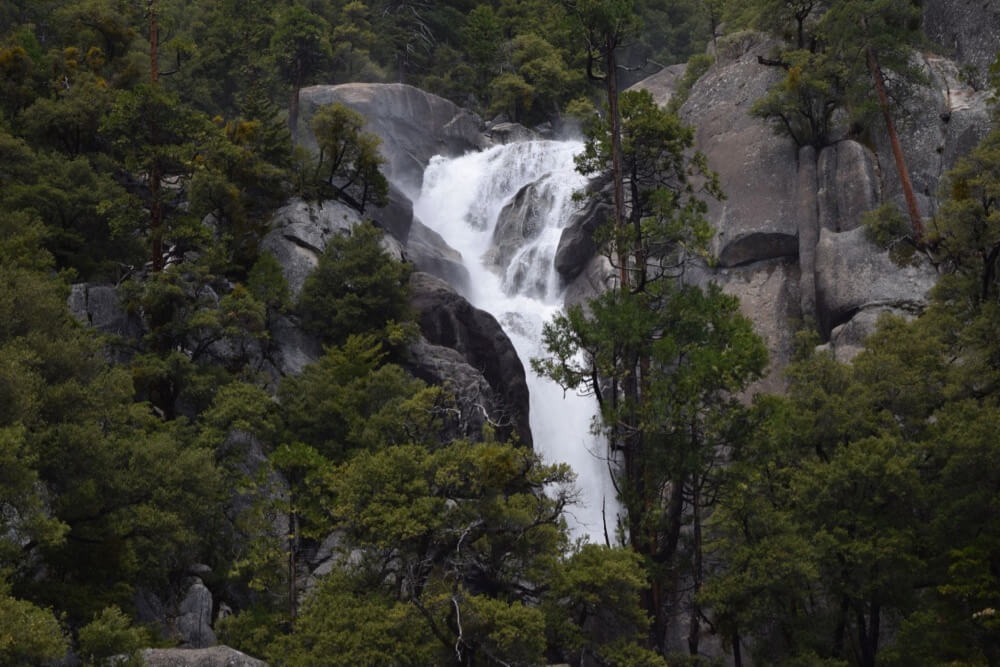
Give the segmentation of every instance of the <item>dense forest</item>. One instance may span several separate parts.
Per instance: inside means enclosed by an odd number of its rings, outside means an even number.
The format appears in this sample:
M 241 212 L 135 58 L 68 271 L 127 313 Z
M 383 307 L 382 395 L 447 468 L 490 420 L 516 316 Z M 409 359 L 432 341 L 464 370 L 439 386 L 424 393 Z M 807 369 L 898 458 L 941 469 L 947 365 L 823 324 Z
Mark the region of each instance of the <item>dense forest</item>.
M 684 279 L 690 266 L 712 264 L 706 201 L 726 196 L 676 111 L 726 36 L 760 30 L 779 46 L 759 64 L 780 74 L 751 112 L 800 146 L 823 147 L 844 126 L 860 138 L 893 129 L 908 90 L 922 82 L 908 55 L 937 48 L 921 33 L 921 3 L 909 0 L 301 0 L 4 0 L 0 19 L 0 664 L 142 664 L 137 650 L 178 641 L 148 615 L 151 599 L 172 602 L 195 574 L 226 604 L 213 622 L 218 641 L 277 665 L 743 665 L 1000 665 L 1000 319 L 1000 124 L 944 178 L 939 208 L 928 218 L 909 197 L 867 215 L 867 233 L 899 262 L 932 262 L 940 277 L 925 311 L 912 319 L 886 318 L 850 365 L 822 351 L 814 323 L 804 322 L 785 395 L 745 395 L 767 367 L 767 350 L 731 295 Z M 487 426 L 476 438 L 456 437 L 454 395 L 403 370 L 417 328 L 408 293 L 412 268 L 385 253 L 380 229 L 368 222 L 332 239 L 298 295 L 261 244 L 275 210 L 292 197 L 341 201 L 364 215 L 388 201 L 378 141 L 358 113 L 334 104 L 308 120 L 320 154 L 297 147 L 299 91 L 310 84 L 402 81 L 446 98 L 486 119 L 500 117 L 532 127 L 582 127 L 587 141 L 577 167 L 602 186 L 587 191 L 610 211 L 594 238 L 618 276 L 613 287 L 583 307 L 570 308 L 545 328 L 548 356 L 523 363 L 598 402 L 624 516 L 602 545 L 571 540 L 565 515 L 574 503 L 573 472 Z M 76 283 L 107 286 L 128 316 L 128 335 L 104 336 L 72 316 L 66 302 Z M 288 325 L 322 342 L 322 355 L 300 373 L 281 376 L 260 361 Z M 670 64 L 688 66 L 669 109 L 626 86 Z M 1000 57 L 991 72 L 965 72 L 975 86 L 1000 92 Z M 324 576 L 303 573 L 300 563 L 320 550 L 330 552 Z M 898 150 L 893 172 L 908 193 L 906 159 Z M 668 647 L 667 634 L 686 637 L 687 652 Z

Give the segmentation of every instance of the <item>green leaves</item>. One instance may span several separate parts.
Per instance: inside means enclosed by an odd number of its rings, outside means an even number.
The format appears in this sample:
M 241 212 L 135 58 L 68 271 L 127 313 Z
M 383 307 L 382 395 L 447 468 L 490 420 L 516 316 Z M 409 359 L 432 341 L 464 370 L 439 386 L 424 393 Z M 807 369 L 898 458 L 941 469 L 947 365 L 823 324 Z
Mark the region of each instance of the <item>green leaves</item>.
M 320 152 L 314 175 L 319 188 L 318 195 L 323 195 L 344 201 L 363 214 L 367 205 L 372 203 L 382 207 L 387 203 L 388 183 L 380 170 L 385 160 L 377 150 L 381 140 L 376 135 L 362 131 L 365 122 L 361 114 L 341 104 L 337 103 L 320 108 L 312 118 L 311 125 Z
M 390 258 L 380 246 L 381 232 L 368 222 L 354 228 L 349 235 L 335 234 L 329 241 L 316 269 L 307 277 L 297 306 L 304 328 L 326 342 L 342 343 L 352 334 L 361 334 L 379 330 L 391 322 L 399 322 L 409 318 L 407 288 L 411 267 Z

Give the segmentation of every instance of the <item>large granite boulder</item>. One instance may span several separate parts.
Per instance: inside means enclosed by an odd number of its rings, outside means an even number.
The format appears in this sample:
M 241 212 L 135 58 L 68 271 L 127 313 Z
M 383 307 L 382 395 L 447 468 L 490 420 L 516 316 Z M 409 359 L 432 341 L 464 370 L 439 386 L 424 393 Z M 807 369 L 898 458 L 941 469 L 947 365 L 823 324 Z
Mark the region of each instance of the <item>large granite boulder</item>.
M 569 284 L 587 267 L 597 250 L 593 234 L 613 217 L 613 205 L 604 197 L 590 196 L 583 208 L 572 216 L 562 231 L 554 259 L 554 267 L 564 282 Z M 593 181 L 588 187 L 588 192 L 592 195 L 608 185 L 601 180 Z
M 174 622 L 174 626 L 184 648 L 205 648 L 217 644 L 217 638 L 211 626 L 213 615 L 213 598 L 211 593 L 199 577 L 192 577 L 186 593 L 177 608 L 178 614 Z
M 523 186 L 501 211 L 494 229 L 491 247 L 485 260 L 503 273 L 516 254 L 531 241 L 537 238 L 545 225 L 545 217 L 553 205 L 554 195 L 545 178 Z
M 72 285 L 67 304 L 72 315 L 83 324 L 88 325 L 103 333 L 132 338 L 139 337 L 145 333 L 145 328 L 141 319 L 138 315 L 126 311 L 121 303 L 116 286 L 103 284 L 80 283 Z
M 629 87 L 629 90 L 647 90 L 659 106 L 664 107 L 669 103 L 675 92 L 677 87 L 684 75 L 686 68 L 686 64 L 676 64 L 667 67 Z
M 461 293 L 467 293 L 470 285 L 470 277 L 461 253 L 453 248 L 435 231 L 426 226 L 419 220 L 414 220 L 405 251 L 405 258 L 413 264 L 416 270 L 430 274 L 446 282 Z
M 502 399 L 490 385 L 481 371 L 471 365 L 463 353 L 453 348 L 432 344 L 422 336 L 408 346 L 408 358 L 402 365 L 416 377 L 432 385 L 444 387 L 454 395 L 456 412 L 449 414 L 442 435 L 444 439 L 465 438 L 475 441 L 483 437 L 484 428 L 489 421 L 495 421 L 504 411 Z
M 417 272 L 411 277 L 411 303 L 416 312 L 421 332 L 428 343 L 453 349 L 459 352 L 470 366 L 478 370 L 499 399 L 489 417 L 491 422 L 499 425 L 498 434 L 503 438 L 515 433 L 523 445 L 531 447 L 532 441 L 529 419 L 529 397 L 524 368 L 512 344 L 495 318 L 487 312 L 477 309 L 445 282 L 428 274 Z
M 387 177 L 408 192 L 419 192 L 424 170 L 433 155 L 455 156 L 486 147 L 487 139 L 481 134 L 482 122 L 477 116 L 438 96 L 404 84 L 350 83 L 338 85 L 321 85 L 304 88 L 300 93 L 299 140 L 306 146 L 315 147 L 309 120 L 319 107 L 339 102 L 361 113 L 366 118 L 366 129 L 382 138 L 380 149 L 387 161 L 384 171 Z
M 145 667 L 267 667 L 267 663 L 225 646 L 217 646 L 212 648 L 194 649 L 146 649 L 140 654 Z
M 923 28 L 930 39 L 943 48 L 945 53 L 961 65 L 969 65 L 974 68 L 976 81 L 980 85 L 985 82 L 985 73 L 1000 49 L 1000 4 L 992 0 L 923 0 L 924 14 Z
M 694 127 L 696 148 L 706 155 L 709 167 L 718 172 L 720 184 L 726 196 L 722 201 L 708 200 L 708 217 L 718 231 L 713 249 L 722 266 L 730 267 L 761 260 L 796 256 L 798 252 L 798 225 L 796 201 L 797 148 L 791 139 L 776 135 L 771 127 L 760 119 L 749 115 L 750 108 L 781 75 L 781 69 L 761 66 L 756 57 L 769 55 L 774 46 L 772 42 L 761 39 L 740 42 L 745 51 L 731 53 L 732 60 L 723 60 L 698 80 L 680 111 L 682 118 Z
M 317 266 L 319 257 L 334 234 L 348 234 L 363 219 L 356 210 L 338 201 L 310 202 L 299 199 L 293 199 L 275 213 L 270 223 L 271 230 L 262 240 L 261 249 L 274 255 L 280 264 L 293 296 L 297 296 L 310 272 Z M 382 245 L 387 254 L 399 261 L 403 258 L 402 244 L 394 237 L 388 234 L 383 237 Z
M 886 252 L 873 245 L 867 238 L 865 228 L 857 228 L 849 231 L 838 233 L 821 228 L 815 256 L 816 301 L 818 321 L 822 334 L 827 338 L 832 329 L 848 322 L 861 310 L 890 308 L 918 313 L 927 303 L 927 294 L 934 284 L 937 273 L 927 261 L 903 267 L 895 264 Z

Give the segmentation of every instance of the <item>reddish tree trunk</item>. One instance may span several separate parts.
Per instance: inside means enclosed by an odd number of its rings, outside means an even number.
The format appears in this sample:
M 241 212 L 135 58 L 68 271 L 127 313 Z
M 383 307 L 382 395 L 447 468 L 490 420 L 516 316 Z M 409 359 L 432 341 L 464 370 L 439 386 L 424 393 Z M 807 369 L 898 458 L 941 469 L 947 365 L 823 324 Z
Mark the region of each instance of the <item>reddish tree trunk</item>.
M 621 236 L 624 232 L 624 228 L 626 223 L 624 211 L 624 193 L 621 136 L 621 123 L 618 105 L 616 46 L 615 41 L 610 35 L 605 42 L 605 58 L 606 72 L 605 76 L 611 124 L 612 144 L 612 168 L 614 184 L 615 210 L 615 222 L 616 232 Z M 621 284 L 622 289 L 628 289 L 629 285 L 628 267 L 628 251 L 622 247 L 625 241 L 621 241 L 617 244 L 617 251 Z
M 921 244 L 923 239 L 922 221 L 907 167 L 891 113 L 888 96 L 885 87 L 884 76 L 879 65 L 876 52 L 869 46 L 866 50 L 867 60 L 879 100 L 896 165 L 908 209 L 915 242 Z

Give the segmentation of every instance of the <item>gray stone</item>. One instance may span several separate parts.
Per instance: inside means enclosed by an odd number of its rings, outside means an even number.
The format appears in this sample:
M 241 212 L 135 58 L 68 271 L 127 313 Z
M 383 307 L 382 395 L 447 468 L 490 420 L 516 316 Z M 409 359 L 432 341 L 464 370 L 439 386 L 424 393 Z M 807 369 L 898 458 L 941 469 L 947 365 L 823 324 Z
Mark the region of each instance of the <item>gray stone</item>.
M 749 115 L 750 106 L 781 76 L 777 69 L 761 66 L 756 59 L 758 55 L 767 55 L 772 47 L 771 42 L 750 40 L 739 49 L 747 51 L 728 64 L 713 67 L 693 86 L 690 96 L 681 109 L 681 117 L 695 128 L 695 147 L 705 154 L 709 167 L 717 171 L 726 199 L 722 201 L 708 200 L 708 218 L 718 232 L 713 249 L 723 266 L 734 266 L 772 258 L 794 257 L 798 252 L 798 226 L 796 198 L 797 168 L 796 163 L 797 149 L 791 139 L 777 135 L 766 123 Z
M 850 320 L 834 328 L 831 332 L 828 345 L 837 360 L 843 363 L 847 363 L 853 360 L 855 356 L 863 350 L 868 337 L 874 333 L 881 318 L 888 315 L 893 315 L 909 319 L 914 318 L 914 312 L 892 307 L 878 305 L 865 308 L 856 313 Z
M 471 365 L 462 353 L 452 348 L 431 344 L 422 336 L 408 347 L 408 357 L 402 365 L 415 376 L 432 385 L 444 387 L 454 395 L 457 413 L 448 414 L 443 437 L 448 438 L 468 438 L 472 440 L 480 440 L 488 420 L 496 422 L 503 413 L 504 405 L 482 373 Z
M 686 69 L 686 64 L 675 64 L 662 69 L 658 72 L 630 86 L 628 90 L 647 90 L 659 106 L 666 106 L 675 92 L 678 84 L 682 78 Z
M 312 203 L 299 199 L 293 199 L 275 213 L 270 223 L 271 230 L 262 240 L 261 249 L 272 253 L 281 266 L 293 297 L 297 297 L 307 276 L 317 265 L 319 256 L 333 234 L 348 233 L 361 219 L 357 211 L 340 202 L 332 201 L 320 203 Z
M 530 447 L 532 443 L 529 419 L 529 400 L 524 368 L 512 344 L 497 321 L 492 315 L 473 306 L 446 283 L 428 274 L 417 272 L 411 277 L 411 300 L 422 333 L 429 343 L 451 348 L 461 353 L 469 365 L 480 371 L 497 397 L 500 410 L 489 416 L 491 420 L 502 425 L 496 430 L 501 439 L 515 433 L 523 445 Z
M 814 271 L 815 249 L 819 235 L 817 183 L 817 158 L 815 150 L 811 145 L 800 148 L 798 159 L 797 197 L 799 226 L 799 252 L 801 312 L 804 317 L 815 318 L 815 275 Z
M 453 248 L 436 232 L 425 225 L 419 220 L 414 220 L 405 251 L 406 259 L 413 264 L 417 271 L 425 272 L 443 280 L 462 293 L 468 293 L 470 277 L 464 264 L 462 254 Z
M 122 305 L 115 286 L 85 283 L 73 284 L 67 302 L 71 313 L 77 320 L 103 333 L 127 337 L 140 337 L 144 332 L 144 327 L 140 318 L 136 315 L 126 312 Z
M 562 231 L 554 260 L 554 267 L 564 282 L 570 283 L 585 269 L 597 250 L 597 245 L 594 240 L 594 233 L 613 216 L 613 206 L 601 197 L 590 197 L 584 208 L 573 215 Z
M 787 385 L 783 372 L 792 357 L 794 346 L 794 335 L 802 318 L 800 289 L 800 273 L 798 264 L 793 261 L 769 260 L 757 264 L 728 268 L 723 268 L 698 276 L 696 270 L 690 278 L 692 282 L 703 284 L 710 280 L 719 284 L 725 292 L 739 298 L 741 313 L 753 322 L 755 332 L 763 338 L 769 353 L 769 366 L 764 377 L 744 391 L 746 398 L 758 392 L 782 393 Z
M 986 92 L 977 92 L 961 81 L 954 63 L 938 56 L 929 55 L 915 59 L 915 65 L 923 69 L 930 84 L 916 87 L 904 102 L 905 116 L 897 120 L 898 135 L 921 215 L 928 219 L 936 212 L 938 187 L 944 174 L 985 135 L 989 128 L 990 116 Z M 895 202 L 903 212 L 907 210 L 898 173 L 887 134 L 882 123 L 877 123 L 872 127 L 874 143 L 881 171 L 883 200 Z
M 926 304 L 926 296 L 936 280 L 936 272 L 927 262 L 901 268 L 893 263 L 886 252 L 881 250 L 869 242 L 862 227 L 850 231 L 839 233 L 821 230 L 815 259 L 817 316 L 821 332 L 826 337 L 836 327 L 848 321 L 860 310 L 877 307 L 888 307 L 918 313 Z
M 863 215 L 878 206 L 880 190 L 879 177 L 875 162 L 875 156 L 865 147 L 853 140 L 845 140 L 822 149 L 819 156 L 817 172 L 818 200 L 818 215 L 820 227 L 835 232 L 848 231 L 861 225 Z
M 141 656 L 146 667 L 267 667 L 267 663 L 225 646 L 216 646 L 211 648 L 195 649 L 147 649 L 142 652 Z
M 567 285 L 564 295 L 564 304 L 567 308 L 576 305 L 586 305 L 588 301 L 614 286 L 618 284 L 617 275 L 607 258 L 601 255 L 595 255 L 587 262 L 582 271 Z
M 322 352 L 322 348 L 318 340 L 303 331 L 294 323 L 285 316 L 279 316 L 272 324 L 271 331 L 273 344 L 267 355 L 280 376 L 297 375 L 301 373 L 305 366 L 318 359 Z
M 299 199 L 293 199 L 275 213 L 270 223 L 271 230 L 262 240 L 261 249 L 273 254 L 281 266 L 293 298 L 297 297 L 308 275 L 317 266 L 319 257 L 334 234 L 348 234 L 361 220 L 360 214 L 354 209 L 338 201 L 309 202 Z M 403 260 L 403 246 L 393 235 L 383 235 L 382 246 L 387 254 L 397 260 Z
M 413 220 L 413 206 L 411 198 L 392 183 L 389 184 L 388 202 L 385 207 L 372 207 L 366 208 L 366 217 L 370 217 L 377 226 L 396 239 L 404 246 L 407 242 Z
M 299 139 L 307 146 L 316 147 L 309 123 L 317 108 L 338 102 L 361 113 L 366 118 L 366 130 L 374 133 L 382 139 L 380 150 L 387 160 L 384 170 L 387 177 L 407 192 L 419 192 L 424 169 L 433 155 L 455 156 L 485 147 L 487 141 L 481 133 L 482 122 L 477 116 L 440 97 L 403 84 L 349 83 L 340 85 L 322 85 L 303 88 L 300 93 Z
M 545 217 L 553 203 L 554 197 L 548 179 L 544 177 L 537 181 L 524 186 L 516 194 L 512 200 L 505 205 L 498 216 L 496 225 L 494 229 L 491 248 L 484 260 L 504 273 L 514 256 L 532 240 L 538 237 L 545 224 Z
M 945 49 L 945 52 L 961 64 L 973 66 L 979 84 L 985 84 L 986 72 L 1000 50 L 1000 4 L 993 0 L 924 0 L 924 30 L 930 39 Z
M 492 125 L 486 130 L 485 134 L 491 141 L 494 145 L 502 145 L 517 142 L 535 140 L 539 139 L 540 135 L 536 132 L 517 123 L 505 122 Z
M 218 641 L 211 625 L 213 614 L 213 601 L 211 593 L 198 577 L 192 577 L 192 582 L 178 608 L 178 616 L 173 621 L 182 646 L 186 648 L 203 648 L 215 645 Z

